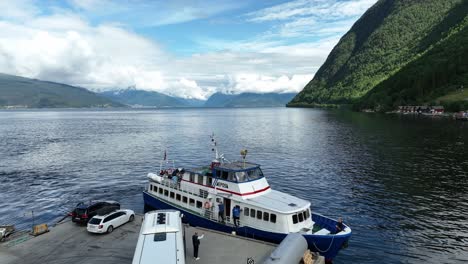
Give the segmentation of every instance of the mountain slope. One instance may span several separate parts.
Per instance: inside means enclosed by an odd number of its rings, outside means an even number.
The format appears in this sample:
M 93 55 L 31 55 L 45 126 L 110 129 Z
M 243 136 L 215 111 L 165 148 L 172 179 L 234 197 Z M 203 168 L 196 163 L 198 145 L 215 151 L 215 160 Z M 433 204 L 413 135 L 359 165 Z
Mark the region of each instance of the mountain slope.
M 221 93 L 217 92 L 219 93 L 215 93 L 209 97 L 207 101 L 205 102 L 204 107 L 224 107 L 227 103 L 228 105 L 229 101 L 233 99 L 236 95 L 232 94 L 227 94 Z
M 463 87 L 468 87 L 468 16 L 467 18 L 442 41 L 438 43 L 426 53 L 417 59 L 413 61 L 389 78 L 378 85 L 357 102 L 355 109 L 361 109 L 372 108 L 385 111 L 391 110 L 400 105 L 420 105 L 430 103 L 434 105 L 442 104 L 450 111 L 459 111 L 468 109 L 468 96 Z M 468 4 L 466 4 L 464 9 L 460 7 L 458 11 L 463 11 L 468 15 Z
M 10 75 L 0 73 L 0 107 L 44 108 L 73 108 L 96 107 L 120 107 L 124 105 L 111 101 L 83 88 L 57 83 L 26 78 Z
M 285 93 L 281 94 L 277 93 L 266 93 L 262 94 L 254 93 L 244 93 L 236 95 L 230 94 L 215 93 L 207 100 L 204 106 L 207 107 L 264 107 L 283 106 L 293 98 L 297 94 L 293 93 Z
M 402 70 L 410 63 L 421 58 L 439 42 L 443 40 L 454 27 L 458 27 L 467 14 L 459 11 L 467 4 L 465 0 L 418 0 L 414 1 L 398 0 L 380 0 L 364 14 L 342 38 L 329 55 L 327 59 L 315 76 L 297 96 L 290 102 L 289 106 L 295 106 L 317 104 L 331 104 L 353 103 L 357 101 L 380 83 Z
M 100 94 L 112 100 L 128 105 L 133 106 L 160 107 L 187 107 L 191 105 L 187 102 L 182 99 L 177 98 L 173 97 L 157 92 L 153 91 L 149 91 L 137 90 L 134 88 L 123 89 L 125 90 L 113 91 L 107 91 Z

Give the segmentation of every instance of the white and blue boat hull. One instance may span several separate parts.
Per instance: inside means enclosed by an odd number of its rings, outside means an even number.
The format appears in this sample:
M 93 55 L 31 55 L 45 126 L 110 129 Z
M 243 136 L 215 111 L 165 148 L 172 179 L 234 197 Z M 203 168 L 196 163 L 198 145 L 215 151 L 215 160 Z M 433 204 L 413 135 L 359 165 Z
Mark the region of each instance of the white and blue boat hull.
M 173 209 L 180 210 L 184 215 L 184 222 L 186 222 L 193 226 L 197 226 L 218 231 L 229 233 L 236 231 L 237 235 L 274 243 L 279 243 L 288 235 L 284 233 L 277 233 L 265 231 L 246 226 L 243 226 L 236 229 L 230 226 L 207 219 L 199 215 L 199 214 L 173 204 L 169 202 L 158 199 L 150 194 L 145 190 L 143 194 L 145 210 L 162 209 Z M 346 245 L 350 237 L 351 233 L 348 233 L 343 235 L 317 235 L 309 234 L 303 235 L 306 239 L 308 243 L 308 246 L 311 251 L 318 252 L 325 257 L 325 259 L 330 261 L 337 255 L 338 251 Z M 312 214 L 312 220 L 319 225 L 333 231 L 336 221 L 317 214 Z

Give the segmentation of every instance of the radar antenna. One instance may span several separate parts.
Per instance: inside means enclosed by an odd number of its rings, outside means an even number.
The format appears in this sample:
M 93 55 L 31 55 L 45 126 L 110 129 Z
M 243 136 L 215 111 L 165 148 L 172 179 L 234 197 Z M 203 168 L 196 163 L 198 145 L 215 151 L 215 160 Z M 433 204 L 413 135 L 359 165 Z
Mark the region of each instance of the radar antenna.
M 212 146 L 212 150 L 215 154 L 215 160 L 213 162 L 217 163 L 221 164 L 219 163 L 230 162 L 224 156 L 224 154 L 219 154 L 218 148 L 217 146 L 217 142 L 215 138 L 215 134 L 214 133 L 209 137 L 211 138 Z

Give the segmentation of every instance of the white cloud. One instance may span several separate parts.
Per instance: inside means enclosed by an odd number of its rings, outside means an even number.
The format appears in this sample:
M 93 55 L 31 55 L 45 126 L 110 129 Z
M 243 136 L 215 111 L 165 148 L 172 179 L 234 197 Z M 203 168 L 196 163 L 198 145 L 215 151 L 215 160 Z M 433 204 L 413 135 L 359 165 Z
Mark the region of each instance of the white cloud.
M 78 16 L 69 14 L 39 17 L 22 24 L 13 22 L 0 22 L 0 71 L 7 73 L 77 85 L 96 90 L 118 89 L 133 85 L 140 89 L 153 90 L 186 98 L 205 99 L 214 92 L 222 90 L 237 93 L 244 91 L 256 92 L 297 92 L 308 82 L 333 45 L 322 46 L 317 44 L 302 45 L 278 46 L 276 42 L 266 43 L 244 43 L 240 49 L 198 54 L 185 58 L 175 58 L 169 55 L 156 43 L 127 30 L 113 25 L 105 25 L 92 26 Z M 244 76 L 251 76 L 253 82 Z
M 125 23 L 130 21 L 141 26 L 157 26 L 177 24 L 205 18 L 242 7 L 245 4 L 241 1 L 216 0 L 196 1 L 170 1 L 160 0 L 144 1 L 136 0 L 132 1 L 104 0 L 67 0 L 73 7 L 84 15 L 91 13 L 93 18 L 100 18 Z
M 347 0 L 343 1 L 335 0 L 298 0 L 277 5 L 246 14 L 245 16 L 249 22 L 260 23 L 273 21 L 277 23 L 264 37 L 272 39 L 277 38 L 302 38 L 306 37 L 321 38 L 326 38 L 334 36 L 340 36 L 349 30 L 358 17 L 362 15 L 366 10 L 374 4 L 378 0 Z
M 321 27 L 319 17 L 308 18 L 301 16 L 308 1 L 293 1 L 284 6 L 277 7 L 277 18 L 272 15 L 272 9 L 259 10 L 256 15 L 248 14 L 249 18 L 255 22 L 280 19 L 283 24 L 276 25 L 272 30 L 253 39 L 238 41 L 228 41 L 220 39 L 198 38 L 197 42 L 201 47 L 212 51 L 192 55 L 187 57 L 175 57 L 166 51 L 156 42 L 133 32 L 122 24 L 93 22 L 89 23 L 89 18 L 83 14 L 84 10 L 99 9 L 97 16 L 106 16 L 110 14 L 120 14 L 125 7 L 119 2 L 104 0 L 73 1 L 74 10 L 56 9 L 48 15 L 41 14 L 33 2 L 21 0 L 18 5 L 0 3 L 0 7 L 16 10 L 8 17 L 0 14 L 0 54 L 0 72 L 81 86 L 97 91 L 123 88 L 134 85 L 139 89 L 152 90 L 186 98 L 203 99 L 218 91 L 234 93 L 249 92 L 298 92 L 309 82 L 330 51 L 339 39 L 341 30 L 345 30 L 351 20 L 331 22 L 329 27 Z M 166 13 L 167 21 L 159 22 L 168 24 L 205 17 L 230 7 L 226 4 L 216 8 L 202 11 L 200 6 L 195 6 L 179 11 L 183 15 L 172 17 Z M 357 9 L 366 4 L 366 0 L 358 0 L 351 3 L 343 4 L 331 1 L 342 8 L 340 14 L 351 14 Z M 319 37 L 293 44 L 283 39 L 310 35 L 312 30 Z M 134 17 L 144 8 L 143 2 L 136 1 L 135 11 Z M 315 0 L 311 2 L 323 4 L 323 0 Z M 148 2 L 153 7 L 158 2 Z M 174 10 L 181 4 L 174 4 Z M 158 14 L 162 16 L 162 11 L 158 9 Z
M 335 0 L 297 0 L 295 1 L 289 2 L 277 5 L 250 13 L 246 15 L 249 21 L 258 22 L 280 20 L 288 20 L 300 17 L 318 17 L 326 19 L 339 18 L 354 16 L 359 16 L 378 0 L 347 0 L 343 1 Z
M 268 76 L 256 74 L 248 73 L 236 75 L 234 81 L 235 85 L 229 90 L 226 92 L 241 93 L 245 92 L 264 93 L 273 92 L 278 93 L 293 92 L 297 92 L 301 91 L 306 84 L 310 81 L 313 75 L 294 75 L 290 78 L 284 75 L 277 77 Z
M 0 64 L 0 71 L 12 74 L 61 82 L 97 89 L 124 87 L 136 84 L 143 89 L 160 89 L 166 85 L 159 66 L 166 56 L 154 42 L 118 27 L 110 25 L 101 25 L 94 27 L 75 16 L 55 16 L 33 19 L 23 24 L 8 22 L 0 22 L 0 54 L 4 63 Z
M 15 19 L 25 19 L 35 15 L 39 13 L 39 9 L 34 5 L 32 0 L 16 0 L 12 1 L 6 0 L 0 0 L 0 18 Z

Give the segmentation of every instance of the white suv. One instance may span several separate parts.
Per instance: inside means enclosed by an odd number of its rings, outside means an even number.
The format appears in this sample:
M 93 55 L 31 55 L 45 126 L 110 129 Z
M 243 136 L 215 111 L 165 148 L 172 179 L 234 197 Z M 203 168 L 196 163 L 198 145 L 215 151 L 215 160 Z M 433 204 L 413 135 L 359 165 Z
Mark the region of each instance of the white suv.
M 97 215 L 90 219 L 87 225 L 88 232 L 97 233 L 110 233 L 117 227 L 129 222 L 133 221 L 135 216 L 134 211 L 126 209 L 118 210 L 105 215 Z

